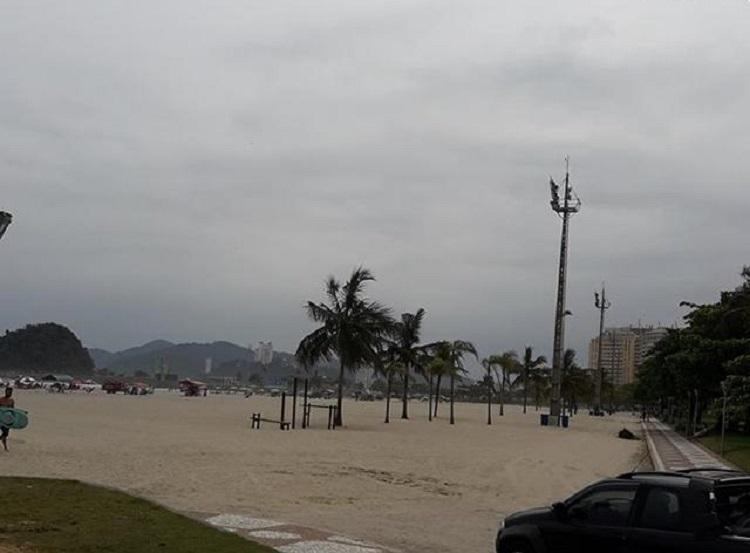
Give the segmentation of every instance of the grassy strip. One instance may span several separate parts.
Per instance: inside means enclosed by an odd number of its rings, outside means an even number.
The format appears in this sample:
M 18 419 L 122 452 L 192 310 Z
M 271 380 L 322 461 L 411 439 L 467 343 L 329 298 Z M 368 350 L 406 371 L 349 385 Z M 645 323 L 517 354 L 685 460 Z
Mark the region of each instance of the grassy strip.
M 724 458 L 742 470 L 750 471 L 750 436 L 735 434 L 727 434 L 725 437 Z M 721 448 L 721 435 L 709 435 L 699 439 L 701 444 L 719 455 Z
M 0 477 L 0 545 L 11 544 L 38 552 L 75 553 L 206 553 L 273 553 L 271 549 L 204 525 L 144 500 L 116 491 L 67 480 L 60 480 Z

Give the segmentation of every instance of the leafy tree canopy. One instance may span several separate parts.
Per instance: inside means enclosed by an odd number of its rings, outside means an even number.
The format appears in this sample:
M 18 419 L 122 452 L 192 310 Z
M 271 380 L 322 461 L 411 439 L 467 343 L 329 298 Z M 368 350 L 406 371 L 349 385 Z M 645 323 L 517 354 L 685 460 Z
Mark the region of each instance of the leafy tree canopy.
M 680 400 L 696 389 L 706 396 L 717 396 L 721 394 L 721 382 L 729 376 L 750 376 L 750 266 L 742 268 L 742 283 L 734 290 L 722 292 L 718 302 L 704 305 L 685 302 L 680 304 L 691 309 L 684 319 L 687 325 L 683 328 L 670 330 L 669 334 L 656 345 L 651 355 L 644 363 L 639 372 L 636 395 L 639 399 L 652 401 L 674 396 Z

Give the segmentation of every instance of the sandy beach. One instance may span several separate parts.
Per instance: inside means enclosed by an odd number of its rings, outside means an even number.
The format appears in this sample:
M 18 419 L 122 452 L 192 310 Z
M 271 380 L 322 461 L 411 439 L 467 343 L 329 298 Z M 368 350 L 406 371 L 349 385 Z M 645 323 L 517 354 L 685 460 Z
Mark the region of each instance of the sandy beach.
M 72 478 L 119 488 L 157 501 L 177 510 L 210 513 L 235 513 L 272 518 L 301 525 L 331 530 L 396 548 L 407 553 L 489 551 L 500 519 L 511 511 L 556 501 L 595 479 L 633 469 L 643 457 L 643 443 L 617 439 L 616 434 L 622 427 L 639 428 L 634 420 L 624 415 L 604 420 L 578 415 L 569 430 L 540 427 L 533 407 L 525 417 L 518 406 L 506 407 L 506 417 L 498 417 L 495 406 L 493 426 L 486 426 L 486 405 L 457 404 L 457 425 L 448 425 L 446 404 L 438 420 L 427 422 L 426 403 L 411 402 L 411 421 L 400 420 L 400 402 L 392 403 L 392 423 L 383 425 L 384 402 L 347 402 L 344 411 L 346 427 L 327 432 L 323 413 L 313 413 L 312 429 L 283 432 L 271 424 L 250 431 L 249 415 L 253 410 L 277 418 L 279 398 L 214 395 L 206 398 L 186 398 L 166 391 L 143 397 L 81 393 L 59 394 L 18 390 L 17 406 L 30 411 L 30 427 L 11 436 L 9 453 L 0 453 L 0 473 L 4 475 Z

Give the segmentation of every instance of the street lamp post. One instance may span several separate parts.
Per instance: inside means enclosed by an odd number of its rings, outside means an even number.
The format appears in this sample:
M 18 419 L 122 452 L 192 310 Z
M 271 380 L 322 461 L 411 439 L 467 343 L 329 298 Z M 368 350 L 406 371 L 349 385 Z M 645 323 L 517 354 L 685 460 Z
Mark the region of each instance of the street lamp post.
M 551 206 L 553 211 L 559 215 L 562 221 L 562 226 L 558 273 L 558 287 L 555 319 L 552 376 L 552 386 L 550 402 L 550 417 L 555 421 L 559 421 L 561 409 L 562 366 L 564 346 L 564 333 L 566 309 L 565 304 L 569 220 L 571 216 L 579 211 L 581 204 L 580 200 L 575 194 L 570 183 L 569 172 L 569 161 L 566 157 L 566 171 L 564 187 L 562 198 L 560 196 L 560 188 L 550 177 L 551 199 Z M 560 424 L 554 422 L 550 424 Z
M 720 454 L 723 458 L 725 450 L 725 437 L 726 421 L 727 399 L 728 385 L 726 380 L 721 382 L 721 387 L 723 396 L 722 415 L 721 440 L 720 450 Z
M 595 382 L 595 397 L 594 414 L 598 416 L 602 414 L 602 400 L 603 370 L 602 353 L 605 312 L 612 305 L 606 298 L 606 293 L 604 285 L 602 283 L 601 296 L 595 291 L 595 307 L 600 310 L 600 320 L 598 344 L 597 369 Z
M 0 211 L 0 238 L 2 238 L 5 233 L 10 225 L 12 221 L 12 215 L 9 213 L 4 211 Z

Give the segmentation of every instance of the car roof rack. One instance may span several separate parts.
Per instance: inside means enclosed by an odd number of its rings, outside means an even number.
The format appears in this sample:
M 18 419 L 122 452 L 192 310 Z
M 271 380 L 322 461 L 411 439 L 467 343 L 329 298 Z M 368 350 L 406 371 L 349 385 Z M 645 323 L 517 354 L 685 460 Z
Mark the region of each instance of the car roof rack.
M 709 467 L 700 467 L 685 469 L 681 469 L 675 472 L 687 474 L 698 472 L 714 472 L 735 473 L 739 473 L 744 474 L 744 472 L 740 470 L 721 467 L 707 466 Z
M 636 477 L 641 477 L 645 476 L 650 477 L 669 477 L 686 478 L 690 477 L 686 474 L 682 474 L 681 471 L 646 471 L 642 472 L 633 472 L 621 474 L 616 478 L 621 479 L 632 479 Z

